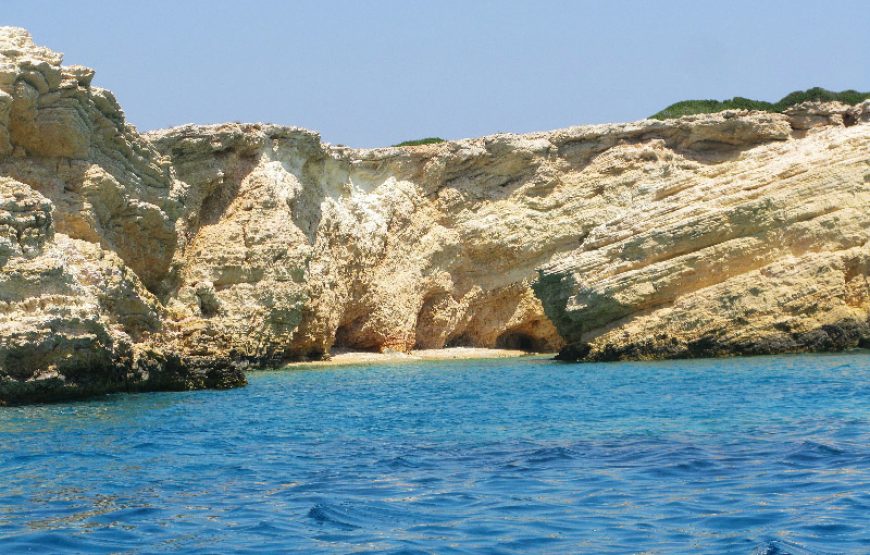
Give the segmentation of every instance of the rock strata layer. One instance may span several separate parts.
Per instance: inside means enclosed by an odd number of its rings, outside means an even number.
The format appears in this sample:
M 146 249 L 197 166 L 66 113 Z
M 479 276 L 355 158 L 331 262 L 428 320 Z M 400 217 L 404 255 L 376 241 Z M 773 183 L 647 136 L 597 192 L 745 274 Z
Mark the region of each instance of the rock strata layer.
M 561 358 L 591 360 L 701 356 L 839 349 L 868 344 L 870 246 L 870 105 L 804 104 L 782 114 L 735 111 L 670 120 L 578 127 L 544 133 L 502 135 L 414 147 L 359 150 L 329 145 L 305 129 L 258 124 L 188 126 L 142 134 L 129 125 L 111 92 L 92 86 L 92 69 L 61 65 L 61 55 L 35 45 L 23 29 L 0 28 L 0 403 L 51 399 L 109 391 L 235 386 L 244 382 L 243 365 L 327 357 L 332 348 L 379 351 L 466 346 L 561 352 Z

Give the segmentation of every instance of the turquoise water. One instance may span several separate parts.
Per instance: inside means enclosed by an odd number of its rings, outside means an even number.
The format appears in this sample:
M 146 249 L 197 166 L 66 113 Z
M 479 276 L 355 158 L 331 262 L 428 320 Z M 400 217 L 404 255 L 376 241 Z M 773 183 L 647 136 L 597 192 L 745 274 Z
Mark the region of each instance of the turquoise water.
M 870 553 L 870 354 L 855 354 L 666 362 L 568 365 L 539 359 L 447 362 L 250 373 L 250 386 L 240 390 L 108 396 L 97 401 L 0 409 L 0 552 L 350 553 Z

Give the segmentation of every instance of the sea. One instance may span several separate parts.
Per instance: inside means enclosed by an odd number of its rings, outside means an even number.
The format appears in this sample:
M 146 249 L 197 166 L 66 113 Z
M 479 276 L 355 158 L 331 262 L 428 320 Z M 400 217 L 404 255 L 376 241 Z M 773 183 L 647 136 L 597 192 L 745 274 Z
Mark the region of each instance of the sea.
M 870 553 L 870 353 L 854 353 L 672 361 L 569 364 L 538 357 L 482 360 L 411 362 L 251 371 L 247 387 L 233 390 L 110 395 L 87 401 L 0 409 L 0 553 L 387 553 L 396 554 L 505 553 L 731 553 L 756 555 Z

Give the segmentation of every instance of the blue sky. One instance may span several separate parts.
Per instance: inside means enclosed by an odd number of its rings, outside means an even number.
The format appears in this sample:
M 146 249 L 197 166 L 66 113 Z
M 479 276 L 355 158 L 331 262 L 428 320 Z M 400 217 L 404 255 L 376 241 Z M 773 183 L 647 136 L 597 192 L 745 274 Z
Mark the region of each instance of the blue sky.
M 584 124 L 641 119 L 675 101 L 690 98 L 728 98 L 737 95 L 775 101 L 792 90 L 812 87 L 870 89 L 870 10 L 866 0 L 829 2 L 794 0 L 642 1 L 392 1 L 230 1 L 207 0 L 134 2 L 2 0 L 0 24 L 27 27 L 39 43 L 65 53 L 65 61 L 96 68 L 95 84 L 114 90 L 130 122 L 145 130 L 193 122 L 264 121 L 319 130 L 326 141 L 362 147 L 379 146 L 426 136 L 464 138 L 502 131 L 523 132 Z

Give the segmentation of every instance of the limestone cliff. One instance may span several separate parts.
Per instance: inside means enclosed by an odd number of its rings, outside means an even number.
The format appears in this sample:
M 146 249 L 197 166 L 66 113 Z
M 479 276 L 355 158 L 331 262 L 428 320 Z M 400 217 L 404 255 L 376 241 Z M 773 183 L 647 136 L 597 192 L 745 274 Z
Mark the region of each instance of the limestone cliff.
M 614 216 L 591 228 L 576 248 L 560 254 L 543 267 L 535 289 L 568 345 L 560 355 L 566 359 L 602 360 L 763 354 L 869 346 L 870 285 L 867 280 L 870 254 L 870 102 L 853 108 L 837 105 L 797 107 L 783 116 L 769 116 L 769 124 L 778 127 L 780 136 L 748 144 L 733 135 L 725 135 L 699 149 L 676 149 L 650 142 L 624 147 L 646 162 L 614 166 L 618 173 L 635 183 L 630 201 Z M 724 114 L 725 120 L 760 122 L 756 115 Z M 684 117 L 679 123 L 693 125 L 700 121 Z
M 805 104 L 783 114 L 736 111 L 671 120 L 580 127 L 525 135 L 503 135 L 414 147 L 359 150 L 328 145 L 308 130 L 259 124 L 184 127 L 142 134 L 129 125 L 111 92 L 91 86 L 92 69 L 61 66 L 61 55 L 35 45 L 23 29 L 0 29 L 0 402 L 114 390 L 238 385 L 244 380 L 238 365 L 327 356 L 333 347 L 400 351 L 458 345 L 562 352 L 564 358 L 604 359 L 712 355 L 845 348 L 868 342 L 868 253 L 870 182 L 870 105 Z
M 22 29 L 0 28 L 0 404 L 77 397 L 106 391 L 235 386 L 244 383 L 244 375 L 224 359 L 196 359 L 165 347 L 162 340 L 165 309 L 159 296 L 167 293 L 160 289 L 178 247 L 177 221 L 183 212 L 168 163 L 124 121 L 123 113 L 110 92 L 90 86 L 93 71 L 79 66 L 62 67 L 60 54 L 36 46 Z

